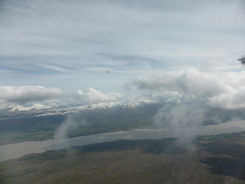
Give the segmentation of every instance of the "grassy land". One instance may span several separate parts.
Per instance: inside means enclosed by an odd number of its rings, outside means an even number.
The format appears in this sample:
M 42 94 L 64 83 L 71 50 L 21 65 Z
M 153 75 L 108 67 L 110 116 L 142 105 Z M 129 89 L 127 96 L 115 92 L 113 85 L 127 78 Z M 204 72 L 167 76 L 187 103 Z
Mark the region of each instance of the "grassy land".
M 245 141 L 243 134 L 227 136 L 226 135 L 205 137 L 198 139 L 195 144 L 196 149 L 191 151 L 185 148 L 177 146 L 174 139 L 154 140 L 128 141 L 124 140 L 86 146 L 63 150 L 30 155 L 16 160 L 0 162 L 0 181 L 4 184 L 33 184 L 68 184 L 72 183 L 91 184 L 158 184 L 166 183 L 171 184 L 183 184 L 187 183 L 192 184 L 240 184 L 245 183 L 244 172 L 245 174 L 245 147 L 239 143 Z M 234 144 L 235 139 L 239 144 Z

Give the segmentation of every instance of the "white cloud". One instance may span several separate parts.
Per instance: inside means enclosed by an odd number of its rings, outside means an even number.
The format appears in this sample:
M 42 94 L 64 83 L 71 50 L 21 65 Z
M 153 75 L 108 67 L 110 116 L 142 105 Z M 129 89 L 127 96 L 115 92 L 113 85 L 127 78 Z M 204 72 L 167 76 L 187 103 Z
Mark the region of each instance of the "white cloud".
M 122 97 L 122 95 L 117 93 L 113 94 L 109 93 L 111 94 L 105 94 L 93 88 L 89 88 L 87 92 L 81 91 L 83 90 L 78 90 L 78 93 L 82 100 L 89 102 L 87 103 L 92 103 L 107 102 L 111 102 L 117 100 Z
M 41 86 L 0 86 L 0 99 L 1 101 L 5 101 L 10 103 L 25 104 L 31 102 L 39 102 L 44 101 L 51 98 L 61 94 L 62 92 L 62 90 L 57 88 L 48 88 Z
M 50 108 L 56 108 L 62 106 L 64 107 L 72 105 L 90 105 L 102 103 L 119 102 L 121 101 L 123 96 L 117 93 L 109 93 L 105 94 L 93 88 L 90 88 L 85 91 L 79 90 L 76 92 L 70 92 L 62 90 L 58 88 L 50 88 L 42 86 L 0 86 L 0 101 L 1 103 L 0 108 L 5 109 L 9 108 L 13 111 L 26 111 L 35 109 L 38 110 Z
M 165 100 L 173 96 L 179 100 L 184 100 L 185 102 L 192 101 L 201 101 L 206 104 L 213 107 L 228 108 L 241 108 L 245 107 L 245 72 L 202 72 L 195 69 L 190 69 L 185 71 L 165 72 L 159 74 L 155 74 L 151 77 L 139 79 L 133 82 L 134 86 L 135 86 L 147 96 L 160 99 L 161 98 Z

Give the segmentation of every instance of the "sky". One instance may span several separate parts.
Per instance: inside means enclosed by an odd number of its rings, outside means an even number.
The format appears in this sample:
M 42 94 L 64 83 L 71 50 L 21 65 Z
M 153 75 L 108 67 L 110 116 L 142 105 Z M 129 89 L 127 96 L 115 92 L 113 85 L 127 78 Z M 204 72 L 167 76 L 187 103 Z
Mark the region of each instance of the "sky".
M 243 0 L 209 0 L 205 1 L 197 0 L 92 0 L 51 0 L 0 0 L 0 96 L 1 108 L 25 106 L 33 106 L 40 108 L 59 103 L 65 98 L 71 103 L 76 102 L 83 104 L 88 103 L 119 101 L 129 101 L 133 98 L 157 101 L 183 98 L 189 100 L 195 98 L 201 100 L 206 99 L 208 105 L 236 108 L 245 106 L 245 98 L 242 94 L 245 75 L 244 68 L 237 59 L 243 57 L 245 53 L 245 4 Z M 205 81 L 201 86 L 200 81 Z

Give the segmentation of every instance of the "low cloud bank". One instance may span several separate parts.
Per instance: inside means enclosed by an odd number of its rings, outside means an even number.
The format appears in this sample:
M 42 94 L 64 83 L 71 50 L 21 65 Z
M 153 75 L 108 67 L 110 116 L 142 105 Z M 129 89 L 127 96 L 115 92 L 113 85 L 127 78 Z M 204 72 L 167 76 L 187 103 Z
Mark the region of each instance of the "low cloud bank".
M 0 100 L 3 101 L 13 103 L 21 104 L 25 104 L 31 102 L 40 102 L 56 96 L 61 94 L 62 92 L 63 91 L 57 88 L 48 88 L 41 86 L 0 86 Z
M 146 96 L 155 100 L 165 100 L 171 99 L 182 103 L 185 102 L 191 103 L 194 101 L 198 101 L 203 103 L 211 107 L 217 107 L 229 109 L 245 108 L 245 72 L 219 72 L 221 73 L 202 72 L 195 69 L 190 69 L 184 71 L 166 72 L 157 74 L 148 78 L 139 79 L 134 81 L 132 84 Z
M 69 106 L 76 105 L 88 105 L 109 102 L 114 102 L 120 99 L 122 95 L 117 93 L 113 93 L 105 94 L 95 89 L 90 88 L 85 91 L 79 90 L 76 92 L 67 92 L 61 89 L 57 88 L 52 88 L 41 86 L 0 86 L 0 109 L 11 109 L 11 111 L 27 111 L 35 109 L 41 109 L 56 108 L 61 106 L 65 107 L 71 105 Z

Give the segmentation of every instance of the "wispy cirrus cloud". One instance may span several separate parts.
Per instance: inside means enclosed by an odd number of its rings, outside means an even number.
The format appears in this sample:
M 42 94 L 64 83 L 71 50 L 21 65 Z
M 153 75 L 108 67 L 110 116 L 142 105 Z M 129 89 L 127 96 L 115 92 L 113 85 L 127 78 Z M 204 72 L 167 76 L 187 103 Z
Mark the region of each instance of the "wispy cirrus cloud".
M 243 54 L 245 45 L 243 33 L 245 29 L 244 18 L 244 7 L 241 0 L 229 1 L 224 0 L 206 1 L 205 2 L 170 0 L 163 1 L 155 0 L 150 3 L 146 1 L 96 1 L 90 2 L 73 0 L 69 1 L 51 1 L 25 0 L 20 2 L 16 0 L 1 1 L 0 22 L 0 69 L 3 73 L 0 77 L 0 82 L 4 84 L 8 81 L 15 85 L 37 85 L 37 84 L 77 89 L 78 82 L 70 83 L 69 80 L 78 81 L 87 88 L 93 86 L 102 89 L 117 88 L 129 79 L 132 79 L 146 71 L 158 69 L 167 70 L 194 67 L 203 69 L 226 70 L 232 67 L 237 70 L 240 65 L 234 63 L 238 56 Z M 24 76 L 33 76 L 27 82 L 21 81 L 16 82 L 11 79 L 11 74 Z M 111 74 L 107 77 L 103 68 L 109 68 Z M 101 86 L 104 76 L 108 82 Z M 51 76 L 53 83 L 48 82 Z

